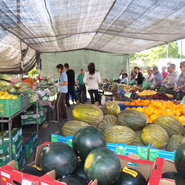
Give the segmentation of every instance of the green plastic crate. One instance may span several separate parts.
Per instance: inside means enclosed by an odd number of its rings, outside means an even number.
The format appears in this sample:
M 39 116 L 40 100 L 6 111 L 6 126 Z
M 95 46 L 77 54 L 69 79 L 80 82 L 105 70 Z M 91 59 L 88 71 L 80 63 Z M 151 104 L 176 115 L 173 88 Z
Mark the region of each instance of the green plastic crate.
M 21 115 L 21 124 L 23 125 L 36 124 L 36 114 L 30 115 L 28 115 L 24 114 L 26 115 Z M 38 114 L 38 124 L 42 124 L 46 119 L 46 114 L 44 111 L 44 115 L 40 114 Z
M 26 91 L 24 92 L 9 92 L 9 94 L 11 94 L 19 96 L 20 98 L 21 109 L 25 108 L 28 104 L 29 106 L 29 95 Z
M 20 97 L 19 95 L 18 98 L 14 100 L 12 99 L 0 99 L 0 116 L 3 117 L 9 117 L 15 113 L 21 110 Z

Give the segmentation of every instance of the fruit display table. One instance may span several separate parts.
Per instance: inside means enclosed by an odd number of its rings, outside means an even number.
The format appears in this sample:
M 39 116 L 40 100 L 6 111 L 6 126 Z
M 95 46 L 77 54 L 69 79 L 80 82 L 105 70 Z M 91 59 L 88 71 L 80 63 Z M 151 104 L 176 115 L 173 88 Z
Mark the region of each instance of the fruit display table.
M 36 131 L 37 135 L 39 131 L 38 118 L 38 102 L 37 100 L 34 104 L 30 104 L 25 107 L 12 115 L 8 117 L 7 115 L 7 117 L 3 116 L 0 116 L 1 129 L 3 130 L 3 123 L 7 123 L 8 124 L 9 136 L 9 148 L 10 162 L 12 159 L 12 137 L 11 133 L 12 127 L 12 119 L 23 112 L 29 108 L 33 105 L 36 104 Z

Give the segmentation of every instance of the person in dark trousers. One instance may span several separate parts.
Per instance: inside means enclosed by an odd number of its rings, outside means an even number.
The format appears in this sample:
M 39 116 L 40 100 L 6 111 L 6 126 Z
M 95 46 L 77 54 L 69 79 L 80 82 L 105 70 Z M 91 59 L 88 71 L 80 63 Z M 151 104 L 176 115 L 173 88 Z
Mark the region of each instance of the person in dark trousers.
M 60 76 L 58 82 L 59 83 L 55 83 L 55 86 L 58 86 L 58 93 L 55 107 L 56 113 L 56 120 L 53 122 L 55 123 L 63 121 L 61 120 L 66 120 L 67 118 L 67 113 L 65 105 L 65 97 L 68 90 L 68 86 L 67 88 L 68 82 L 67 75 L 62 64 L 58 64 L 56 67 L 58 73 L 60 73 Z
M 86 96 L 86 87 L 84 82 L 83 81 L 85 75 L 83 71 L 83 69 L 81 69 L 80 72 L 81 73 L 77 76 L 76 81 L 78 96 L 78 98 L 81 104 L 81 93 L 83 93 L 83 96 Z
M 99 104 L 98 91 L 98 83 L 102 82 L 101 81 L 100 74 L 96 69 L 95 71 L 95 65 L 92 61 L 88 66 L 88 71 L 85 72 L 85 75 L 83 81 L 87 86 L 89 94 L 90 94 L 91 100 L 91 104 L 95 105 L 96 106 L 100 105 Z M 95 95 L 95 100 L 94 98 Z
M 68 80 L 68 91 L 66 95 L 66 104 L 69 108 L 70 107 L 69 100 L 69 95 L 71 95 L 72 99 L 73 102 L 75 100 L 77 104 L 79 101 L 77 101 L 77 96 L 75 92 L 75 74 L 74 70 L 73 70 L 69 68 L 69 64 L 67 63 L 65 63 L 64 66 L 65 69 L 67 74 Z
M 137 81 L 137 85 L 141 85 L 143 82 L 143 74 L 138 70 L 140 70 L 139 67 L 135 67 L 134 70 L 135 74 L 136 72 L 136 77 L 133 79 Z

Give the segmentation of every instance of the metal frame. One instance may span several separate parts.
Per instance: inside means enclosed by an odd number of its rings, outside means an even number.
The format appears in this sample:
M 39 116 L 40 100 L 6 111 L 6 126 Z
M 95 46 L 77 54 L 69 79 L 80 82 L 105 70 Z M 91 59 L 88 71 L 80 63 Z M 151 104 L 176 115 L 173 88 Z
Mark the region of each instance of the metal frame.
M 0 115 L 1 120 L 0 118 L 0 123 L 4 123 L 8 123 L 9 137 L 9 150 L 10 162 L 12 159 L 12 140 L 11 136 L 12 137 L 11 133 L 12 125 L 12 119 L 23 112 L 24 111 L 31 107 L 34 104 L 29 104 L 29 105 L 17 112 L 11 116 L 9 117 L 1 117 Z M 38 136 L 39 136 L 39 132 L 38 117 L 38 101 L 34 102 L 36 103 L 36 128 Z M 0 125 L 2 126 L 4 124 Z

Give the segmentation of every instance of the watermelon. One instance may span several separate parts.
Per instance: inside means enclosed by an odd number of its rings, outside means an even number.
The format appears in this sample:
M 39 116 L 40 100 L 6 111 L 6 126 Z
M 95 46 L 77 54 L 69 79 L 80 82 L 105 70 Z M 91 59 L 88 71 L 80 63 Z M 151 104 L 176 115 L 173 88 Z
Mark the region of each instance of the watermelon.
M 88 179 L 89 180 L 93 180 L 97 179 L 98 181 L 98 185 L 110 185 L 118 180 L 120 174 L 121 166 L 120 161 L 117 155 L 112 151 L 106 148 L 102 147 L 101 147 L 92 151 L 87 157 L 85 161 L 84 168 L 85 173 Z
M 167 115 L 161 115 L 163 116 L 159 116 L 155 121 L 154 124 L 156 124 L 160 126 L 165 129 L 169 136 L 170 138 L 173 135 L 182 135 L 183 137 L 184 133 L 184 128 L 182 124 L 175 118 L 171 116 Z
M 178 146 L 182 145 L 181 144 L 181 140 L 182 142 L 183 136 L 181 135 L 172 135 L 169 140 L 168 142 L 167 149 L 168 151 L 173 152 L 175 150 L 177 150 Z
M 110 127 L 114 126 L 118 124 L 117 119 L 117 117 L 112 115 L 105 115 L 103 118 L 103 119 L 97 126 L 98 129 L 103 132 L 104 130 Z
M 135 138 L 135 132 L 131 129 L 129 127 L 123 126 L 112 126 L 114 127 L 107 128 L 103 133 L 104 136 L 107 142 L 112 143 L 123 143 L 128 145 L 132 143 L 133 143 L 133 142 Z
M 70 175 L 72 175 L 82 178 L 88 183 L 90 181 L 88 181 L 84 171 L 84 162 L 83 161 L 79 161 L 77 164 L 75 171 Z
M 79 121 L 73 120 L 71 121 L 69 121 L 64 124 L 62 128 L 62 132 L 65 137 L 68 136 L 73 136 L 76 132 L 77 131 L 81 128 L 88 126 L 89 126 L 87 123 Z
M 66 184 L 67 185 L 88 185 L 88 183 L 82 178 L 81 178 L 71 175 L 72 176 L 68 176 L 64 178 L 61 180 L 59 181 Z
M 156 124 L 150 124 L 146 126 L 145 126 L 142 131 L 141 134 L 141 138 L 142 140 L 145 145 L 149 145 L 151 142 L 155 148 L 159 148 L 160 149 L 167 145 L 169 138 L 168 134 L 167 133 L 163 128 Z
M 78 156 L 80 156 L 81 160 L 83 160 L 84 161 L 89 153 L 93 150 L 99 147 L 106 147 L 106 141 L 103 135 L 100 131 L 100 130 L 95 127 L 91 126 L 88 126 L 80 129 L 74 134 L 73 139 L 73 147 L 75 150 Z
M 121 112 L 118 116 L 118 125 L 121 125 L 126 126 L 134 130 L 135 131 L 142 130 L 146 125 L 148 121 L 147 122 L 147 118 L 145 114 L 139 111 L 135 110 L 132 110 L 128 109 L 130 110 L 125 110 Z
M 76 120 L 88 123 L 90 125 L 95 126 L 103 120 L 103 112 L 97 107 L 92 105 L 84 104 L 80 104 L 82 105 L 78 105 L 74 107 L 73 111 L 73 115 Z
M 57 179 L 70 174 L 75 170 L 77 162 L 77 157 L 74 150 L 71 147 L 64 143 L 60 142 L 54 142 L 49 145 L 49 147 L 43 149 L 39 158 L 40 165 L 44 173 L 46 173 L 52 170 L 55 170 Z
M 185 178 L 185 143 L 184 143 L 180 145 L 177 149 L 175 156 L 175 162 L 174 160 L 176 169 L 178 171 L 183 178 Z
M 175 180 L 176 185 L 185 185 L 185 179 L 177 172 L 167 172 L 162 174 L 162 178 L 170 179 Z
M 147 182 L 143 175 L 138 171 L 134 169 L 129 169 L 125 167 L 121 172 L 120 175 L 119 179 L 114 183 L 112 184 L 115 185 L 147 185 Z
M 120 108 L 118 104 L 112 101 L 108 101 L 102 106 L 102 110 L 105 116 L 106 115 L 112 115 L 117 116 L 120 112 Z

